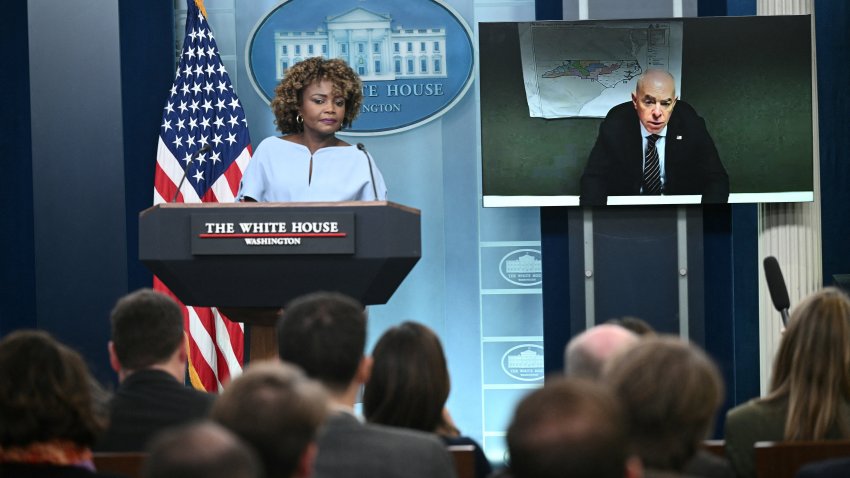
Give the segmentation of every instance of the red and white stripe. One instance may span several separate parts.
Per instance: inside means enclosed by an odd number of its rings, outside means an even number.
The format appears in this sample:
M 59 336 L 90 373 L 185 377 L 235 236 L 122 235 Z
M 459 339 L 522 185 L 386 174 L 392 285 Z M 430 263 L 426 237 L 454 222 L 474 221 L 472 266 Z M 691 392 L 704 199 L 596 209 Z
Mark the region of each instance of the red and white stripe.
M 188 338 L 189 376 L 194 387 L 211 392 L 217 392 L 232 379 L 241 373 L 244 356 L 244 324 L 232 322 L 220 313 L 216 308 L 184 306 L 184 325 Z M 251 157 L 250 147 L 246 147 L 224 174 L 211 186 L 202 199 L 186 180 L 176 201 L 189 203 L 208 202 L 234 202 L 242 175 Z M 183 174 L 183 166 L 159 138 L 154 185 L 154 205 L 169 201 L 173 198 Z M 154 288 L 167 293 L 180 302 L 161 281 L 155 279 Z

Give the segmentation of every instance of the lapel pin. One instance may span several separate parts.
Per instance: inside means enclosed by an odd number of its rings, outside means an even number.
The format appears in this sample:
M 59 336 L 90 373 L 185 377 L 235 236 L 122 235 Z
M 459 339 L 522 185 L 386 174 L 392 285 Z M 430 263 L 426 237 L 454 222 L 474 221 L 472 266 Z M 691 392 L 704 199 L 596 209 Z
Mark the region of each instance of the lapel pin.
M 681 140 L 684 138 L 680 135 L 677 135 L 676 138 L 676 140 Z

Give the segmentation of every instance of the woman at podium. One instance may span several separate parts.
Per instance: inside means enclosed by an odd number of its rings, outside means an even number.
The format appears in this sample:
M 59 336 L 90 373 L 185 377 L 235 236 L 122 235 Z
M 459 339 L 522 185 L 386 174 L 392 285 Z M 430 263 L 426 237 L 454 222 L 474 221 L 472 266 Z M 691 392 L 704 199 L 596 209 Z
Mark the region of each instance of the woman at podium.
M 386 186 L 377 165 L 362 144 L 352 145 L 336 137 L 337 132 L 350 125 L 360 111 L 362 101 L 361 80 L 343 60 L 313 57 L 293 65 L 275 90 L 276 95 L 271 104 L 277 128 L 284 136 L 265 138 L 257 148 L 243 176 L 236 201 L 290 202 L 365 201 L 386 200 Z

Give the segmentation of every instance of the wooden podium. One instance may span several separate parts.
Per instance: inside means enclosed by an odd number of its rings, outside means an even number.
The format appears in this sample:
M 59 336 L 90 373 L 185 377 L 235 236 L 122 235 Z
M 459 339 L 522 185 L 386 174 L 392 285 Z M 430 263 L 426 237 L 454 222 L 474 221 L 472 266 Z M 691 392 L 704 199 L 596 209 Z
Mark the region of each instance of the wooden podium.
M 277 349 L 274 325 L 279 312 L 288 301 L 301 295 L 321 290 L 340 292 L 355 298 L 365 305 L 386 303 L 421 256 L 420 211 L 386 201 L 370 202 L 302 203 L 164 203 L 140 212 L 139 258 L 185 305 L 217 307 L 231 320 L 245 323 L 249 328 L 251 360 L 276 356 Z

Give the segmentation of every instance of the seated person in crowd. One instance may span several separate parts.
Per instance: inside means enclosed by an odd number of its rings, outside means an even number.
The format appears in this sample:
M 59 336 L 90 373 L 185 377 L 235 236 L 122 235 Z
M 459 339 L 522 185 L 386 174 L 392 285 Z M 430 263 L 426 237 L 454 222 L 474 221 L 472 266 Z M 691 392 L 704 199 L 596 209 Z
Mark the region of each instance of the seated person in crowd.
M 143 478 L 264 478 L 263 470 L 255 452 L 240 439 L 223 427 L 211 422 L 204 421 L 181 426 L 161 432 L 152 442 L 142 473 Z
M 603 381 L 610 386 L 623 405 L 628 419 L 632 445 L 642 460 L 647 477 L 676 476 L 689 476 L 709 478 L 733 478 L 732 469 L 726 461 L 701 449 L 702 442 L 707 438 L 724 395 L 722 379 L 716 366 L 706 354 L 697 347 L 673 336 L 646 338 L 612 361 L 604 372 Z
M 371 376 L 366 385 L 363 398 L 363 413 L 367 420 L 372 423 L 437 433 L 447 445 L 470 445 L 474 446 L 476 477 L 484 478 L 492 472 L 491 466 L 479 445 L 470 438 L 462 436 L 450 421 L 445 405 L 450 389 L 450 380 L 446 360 L 440 340 L 432 330 L 421 324 L 413 322 L 405 322 L 387 330 L 376 344 L 372 354 L 373 363 Z
M 433 434 L 363 423 L 355 416 L 353 408 L 361 385 L 366 383 L 370 373 L 371 360 L 363 354 L 366 342 L 367 321 L 363 306 L 355 300 L 343 295 L 334 293 L 315 293 L 294 300 L 285 307 L 283 316 L 277 326 L 279 354 L 281 360 L 299 365 L 308 376 L 321 382 L 329 392 L 333 410 L 319 439 L 319 452 L 315 465 L 315 475 L 320 478 L 357 476 L 375 478 L 391 477 L 422 478 L 455 477 L 452 459 L 443 443 Z
M 637 343 L 639 337 L 634 333 L 618 325 L 602 324 L 590 328 L 572 338 L 566 346 L 564 358 L 565 362 L 565 372 L 566 376 L 596 380 L 601 376 L 603 366 L 615 356 Z
M 754 444 L 758 441 L 787 441 L 850 438 L 850 299 L 838 289 L 827 288 L 808 297 L 794 309 L 782 338 L 774 361 L 769 394 L 765 397 L 752 400 L 729 411 L 726 418 L 725 450 L 738 476 L 742 478 L 756 477 Z
M 212 408 L 211 417 L 247 442 L 258 453 L 267 477 L 304 478 L 311 476 L 317 450 L 316 441 L 319 428 L 324 421 L 328 410 L 327 395 L 320 384 L 308 378 L 294 366 L 276 361 L 268 361 L 251 364 L 243 374 L 232 381 L 220 396 Z
M 92 389 L 97 386 L 80 355 L 42 331 L 20 330 L 11 333 L 0 341 L 0 447 L 0 474 L 3 478 L 34 477 L 87 477 L 102 476 L 94 472 L 91 446 L 105 426 L 105 417 L 96 412 Z
M 838 458 L 807 464 L 800 468 L 794 478 L 847 478 L 850 474 L 850 458 Z
M 508 476 L 516 478 L 641 478 L 642 470 L 640 460 L 630 453 L 626 421 L 621 406 L 608 388 L 596 383 L 580 379 L 562 378 L 547 381 L 543 387 L 527 395 L 517 406 L 507 432 L 507 445 L 510 454 Z
M 143 451 L 155 433 L 165 428 L 205 417 L 215 397 L 183 385 L 187 364 L 182 311 L 175 301 L 165 295 L 150 289 L 142 289 L 119 299 L 111 314 L 112 333 L 108 348 L 111 366 L 117 372 L 120 384 L 110 404 L 110 422 L 107 431 L 94 448 L 98 451 Z

